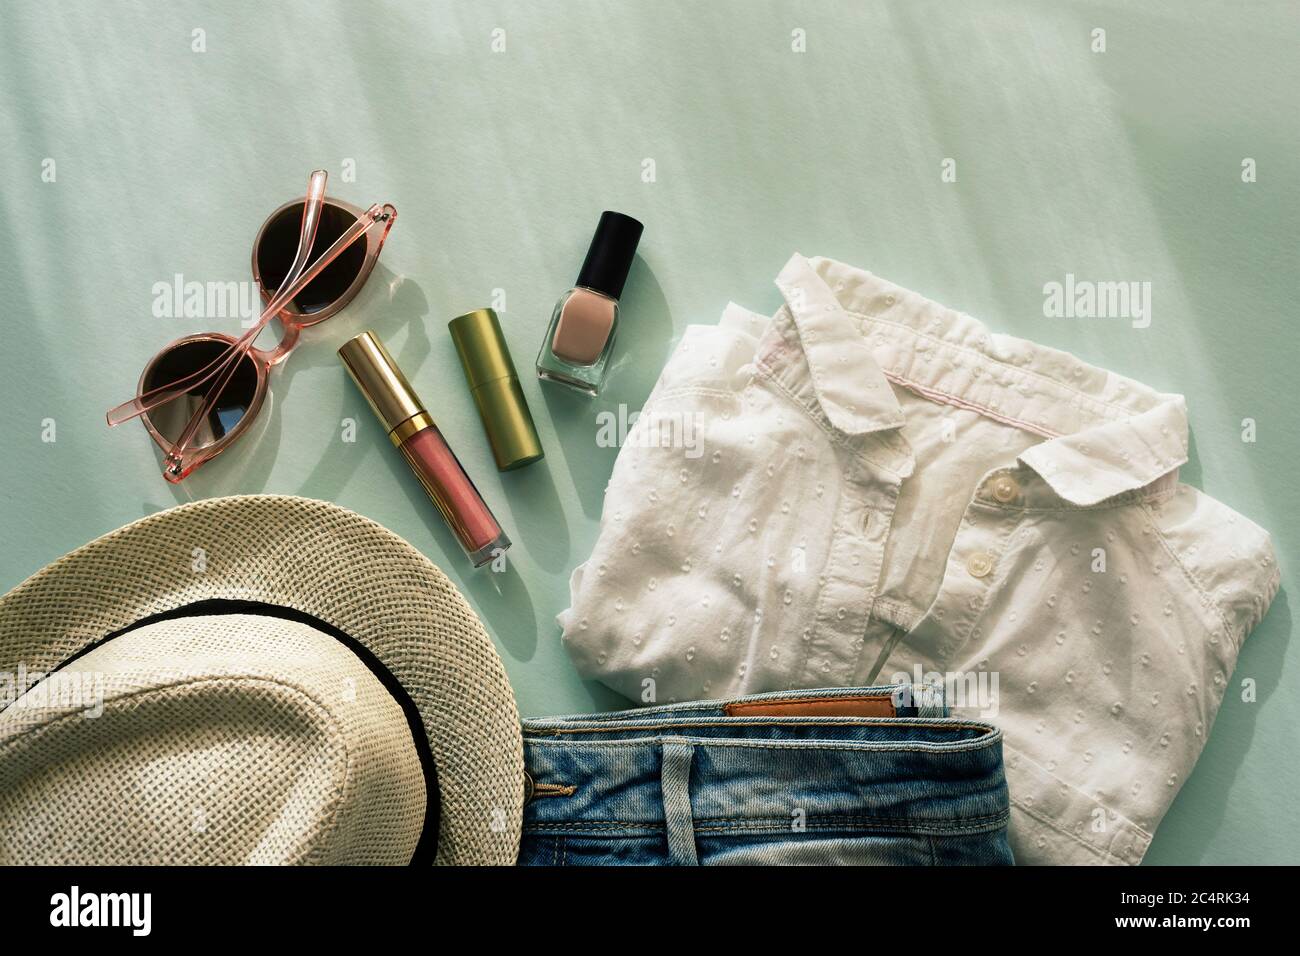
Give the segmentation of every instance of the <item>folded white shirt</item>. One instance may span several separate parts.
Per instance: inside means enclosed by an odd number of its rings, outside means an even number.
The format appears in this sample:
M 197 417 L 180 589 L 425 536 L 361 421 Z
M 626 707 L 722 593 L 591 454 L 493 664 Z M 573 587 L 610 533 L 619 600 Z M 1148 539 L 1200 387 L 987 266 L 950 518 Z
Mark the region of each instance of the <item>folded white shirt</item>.
M 1205 742 L 1245 636 L 1262 616 L 1278 588 L 1278 571 L 1268 533 L 1177 478 L 1188 442 L 1185 402 L 1046 347 L 989 332 L 980 322 L 848 265 L 794 255 L 776 281 L 787 303 L 771 320 L 731 304 L 717 326 L 689 326 L 617 457 L 593 554 L 572 576 L 570 607 L 558 617 L 578 670 L 641 702 L 727 697 L 764 691 L 943 678 L 956 714 L 992 718 L 1004 728 L 1013 849 L 1020 863 L 1137 863 Z

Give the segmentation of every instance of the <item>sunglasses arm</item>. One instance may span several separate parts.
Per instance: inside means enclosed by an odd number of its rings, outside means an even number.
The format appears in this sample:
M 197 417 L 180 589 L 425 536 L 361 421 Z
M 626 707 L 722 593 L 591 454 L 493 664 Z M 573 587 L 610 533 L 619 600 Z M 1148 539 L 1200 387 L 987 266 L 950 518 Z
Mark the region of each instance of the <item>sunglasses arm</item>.
M 197 431 L 201 427 L 256 338 L 244 335 L 227 352 L 223 367 L 216 372 L 215 383 L 207 390 L 204 398 L 165 457 L 163 468 L 165 478 L 178 480 L 194 466 L 187 467 L 186 453 Z M 274 298 L 278 299 L 305 271 L 316 235 L 324 199 L 327 174 L 324 170 L 316 170 L 311 175 L 303 209 L 298 246 L 293 260 Z M 258 325 L 258 332 L 268 322 L 265 313 Z
M 385 237 L 396 216 L 396 210 L 390 205 L 374 204 L 347 230 L 305 271 L 286 290 L 282 287 L 265 310 L 259 323 L 227 351 L 233 360 L 236 349 L 243 345 L 245 352 L 262 328 L 295 296 L 346 249 L 376 226 L 382 224 L 383 232 L 381 239 Z M 188 447 L 193 434 L 191 428 L 202 422 L 203 409 L 191 420 L 186 430 L 189 434 L 184 443 L 178 441 L 166 455 L 163 468 L 164 477 L 173 482 L 179 482 L 207 458 L 204 448 L 192 449 Z M 181 388 L 171 387 L 174 394 L 161 396 L 156 402 L 146 399 L 140 412 L 133 412 L 126 417 L 133 417 L 192 389 L 197 385 L 189 385 Z M 204 403 L 206 409 L 210 400 L 215 400 L 236 366 L 232 360 L 219 386 L 209 391 Z M 222 369 L 216 369 L 203 376 L 199 384 L 220 373 Z M 219 365 L 225 360 L 219 359 L 212 364 Z
M 297 343 L 301 329 L 295 324 L 285 325 L 283 334 L 275 349 L 265 356 L 268 368 L 276 366 L 286 359 Z M 378 255 L 396 218 L 397 212 L 393 205 L 385 204 L 379 210 L 375 223 L 380 229 L 374 254 Z M 366 215 L 373 213 L 376 207 L 372 207 Z
M 115 426 L 143 414 L 204 384 L 223 368 L 233 356 L 232 350 L 238 345 L 252 342 L 269 321 L 297 295 L 335 258 L 377 223 L 384 223 L 386 234 L 397 214 L 391 206 L 375 204 L 334 243 L 289 289 L 279 292 L 265 309 L 258 323 L 251 328 L 232 346 L 205 367 L 168 385 L 145 392 L 109 410 L 106 416 L 108 425 Z
M 206 366 L 166 385 L 141 393 L 131 400 L 109 410 L 106 415 L 108 426 L 113 427 L 173 400 L 206 383 L 222 371 L 234 368 L 240 358 L 266 325 L 272 308 L 268 307 L 257 322 L 230 347 L 224 350 Z M 327 178 L 326 170 L 315 170 L 310 177 L 304 205 L 299 244 L 294 260 L 276 296 L 277 300 L 301 273 L 301 262 L 305 257 L 302 239 L 310 233 L 306 249 L 310 249 L 319 219 Z

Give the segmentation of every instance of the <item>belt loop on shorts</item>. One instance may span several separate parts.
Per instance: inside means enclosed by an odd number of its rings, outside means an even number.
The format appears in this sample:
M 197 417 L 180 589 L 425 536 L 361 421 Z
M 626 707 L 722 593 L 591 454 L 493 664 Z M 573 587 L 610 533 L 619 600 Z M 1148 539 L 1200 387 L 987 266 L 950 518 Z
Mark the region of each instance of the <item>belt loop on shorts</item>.
M 690 772 L 693 759 L 693 745 L 681 739 L 667 739 L 662 747 L 661 788 L 670 865 L 698 866 L 689 789 Z
M 923 681 L 915 683 L 908 682 L 894 685 L 891 690 L 891 699 L 896 711 L 907 710 L 907 715 L 923 718 L 944 717 L 949 716 L 945 696 L 945 684 L 940 681 Z
M 912 685 L 912 691 L 917 710 L 916 717 L 948 717 L 948 712 L 945 699 L 945 688 L 942 682 L 924 682 Z

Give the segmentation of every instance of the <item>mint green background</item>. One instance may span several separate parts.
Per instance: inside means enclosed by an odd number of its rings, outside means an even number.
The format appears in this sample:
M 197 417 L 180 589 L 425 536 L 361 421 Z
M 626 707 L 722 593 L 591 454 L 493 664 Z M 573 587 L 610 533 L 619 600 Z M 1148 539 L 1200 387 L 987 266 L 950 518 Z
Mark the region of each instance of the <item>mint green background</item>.
M 552 619 L 567 603 L 567 573 L 589 553 L 615 449 L 596 447 L 596 411 L 641 404 L 686 323 L 713 323 L 729 297 L 763 311 L 777 306 L 771 279 L 794 250 L 854 262 L 986 321 L 1188 398 L 1194 441 L 1185 477 L 1274 532 L 1285 589 L 1248 645 L 1203 757 L 1153 841 L 1149 863 L 1296 862 L 1300 674 L 1288 601 L 1300 563 L 1295 390 L 1300 149 L 1295 94 L 1300 87 L 1300 16 L 1294 3 L 792 2 L 584 2 L 89 4 L 6 0 L 0 25 L 0 273 L 5 339 L 0 347 L 1 589 L 69 550 L 138 516 L 198 497 L 269 491 L 330 499 L 384 523 L 431 557 L 466 591 L 496 639 L 526 716 L 613 707 L 615 697 L 575 677 Z M 270 209 L 298 194 L 314 166 L 330 169 L 332 193 L 362 204 L 391 200 L 401 212 L 375 277 L 344 315 L 314 330 L 273 381 L 273 399 L 253 436 L 176 488 L 164 482 L 142 427 L 105 428 L 104 409 L 129 397 L 145 359 L 171 338 L 222 323 L 150 316 L 155 281 L 246 279 L 252 235 Z M 584 401 L 523 381 L 548 457 L 522 473 L 496 474 L 444 326 L 448 318 L 507 294 L 501 315 L 517 366 L 529 371 L 554 300 L 572 283 L 601 208 L 636 214 L 648 226 L 627 292 L 616 367 L 601 399 Z M 473 573 L 340 368 L 333 349 L 366 326 L 386 340 L 515 541 L 510 574 Z M 1144 331 L 1117 320 L 1044 319 L 1042 285 L 1065 276 L 1152 281 L 1154 318 Z M 1243 704 L 1235 688 L 1246 677 L 1258 682 L 1259 702 Z M 1258 161 L 1258 183 L 1241 183 L 1242 157 Z M 1108 52 L 1090 52 L 1092 28 L 1106 28 Z M 344 417 L 360 423 L 355 444 L 339 440 Z M 958 182 L 940 182 L 943 158 L 957 160 Z M 56 159 L 57 182 L 40 181 L 43 158 Z M 791 52 L 792 29 L 806 30 L 807 53 Z M 1240 440 L 1245 417 L 1257 420 L 1258 442 Z M 206 29 L 207 52 L 191 52 L 193 28 Z M 491 30 L 506 30 L 506 52 L 491 53 Z M 343 158 L 356 160 L 357 182 L 341 181 Z M 657 163 L 657 182 L 641 182 L 645 157 Z M 40 440 L 46 418 L 56 420 L 57 441 Z

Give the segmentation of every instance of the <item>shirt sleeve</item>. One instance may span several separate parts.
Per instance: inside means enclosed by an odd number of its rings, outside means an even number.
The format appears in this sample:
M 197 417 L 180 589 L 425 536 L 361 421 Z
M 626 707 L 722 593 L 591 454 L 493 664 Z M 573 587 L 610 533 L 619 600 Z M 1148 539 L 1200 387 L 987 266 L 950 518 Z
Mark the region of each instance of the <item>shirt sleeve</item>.
M 1161 510 L 1160 530 L 1175 557 L 1184 567 L 1193 585 L 1214 611 L 1233 647 L 1238 648 L 1247 636 L 1262 620 L 1279 588 L 1280 571 L 1270 534 L 1252 521 L 1199 490 L 1184 485 L 1179 487 L 1173 507 Z

